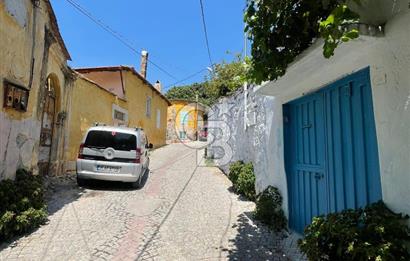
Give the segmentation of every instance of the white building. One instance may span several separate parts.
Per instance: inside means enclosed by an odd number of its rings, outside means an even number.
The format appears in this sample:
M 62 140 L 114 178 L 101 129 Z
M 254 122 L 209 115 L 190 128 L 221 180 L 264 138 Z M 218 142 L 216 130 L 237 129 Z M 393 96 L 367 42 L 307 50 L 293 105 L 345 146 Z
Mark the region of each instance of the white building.
M 256 92 L 263 95 L 275 97 L 273 118 L 268 140 L 266 146 L 271 156 L 269 172 L 259 174 L 265 185 L 272 184 L 280 189 L 284 197 L 284 208 L 289 217 L 291 229 L 301 232 L 304 226 L 310 222 L 313 216 L 349 208 L 359 207 L 381 199 L 394 211 L 410 214 L 410 12 L 407 1 L 387 1 L 381 0 L 370 6 L 366 5 L 360 12 L 363 21 L 382 25 L 382 33 L 375 33 L 379 27 L 366 27 L 371 30 L 362 35 L 357 39 L 340 45 L 331 59 L 324 58 L 322 54 L 323 41 L 318 41 L 300 55 L 294 63 L 290 65 L 285 75 L 279 79 L 261 86 Z

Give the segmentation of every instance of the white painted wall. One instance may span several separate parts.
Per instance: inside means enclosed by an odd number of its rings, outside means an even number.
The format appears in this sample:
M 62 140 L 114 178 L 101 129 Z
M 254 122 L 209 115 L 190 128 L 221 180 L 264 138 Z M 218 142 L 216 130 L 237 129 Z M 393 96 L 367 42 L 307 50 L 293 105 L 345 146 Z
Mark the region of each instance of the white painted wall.
M 215 136 L 214 142 L 211 142 L 208 150 L 208 155 L 214 156 L 216 164 L 226 172 L 229 170 L 229 164 L 238 160 L 253 163 L 256 177 L 256 189 L 258 193 L 269 185 L 275 184 L 276 185 L 283 181 L 273 174 L 280 170 L 274 170 L 281 166 L 274 162 L 278 152 L 275 148 L 274 144 L 278 142 L 281 143 L 281 139 L 276 136 L 276 132 L 272 131 L 277 124 L 275 115 L 277 106 L 273 97 L 266 97 L 262 95 L 255 94 L 251 87 L 248 96 L 248 106 L 247 113 L 248 125 L 246 130 L 244 126 L 244 96 L 243 92 L 239 92 L 232 96 L 222 99 L 209 110 L 208 115 L 208 141 L 214 139 L 211 137 Z
M 37 164 L 37 153 L 33 150 L 38 150 L 38 146 L 40 134 L 40 122 L 32 118 L 28 118 L 23 120 L 15 120 L 8 118 L 5 113 L 0 112 L 0 121 L 1 125 L 0 132 L 0 179 L 14 178 L 15 171 L 19 168 L 31 168 Z
M 330 59 L 322 58 L 322 42 L 318 41 L 300 56 L 296 62 L 289 67 L 286 75 L 274 82 L 270 82 L 259 88 L 257 92 L 264 95 L 275 96 L 276 102 L 272 108 L 275 113 L 269 143 L 274 145 L 270 149 L 273 154 L 273 168 L 270 174 L 274 176 L 273 181 L 284 193 L 284 198 L 287 203 L 287 194 L 286 175 L 284 170 L 282 104 L 325 86 L 334 81 L 363 68 L 370 66 L 370 72 L 379 154 L 383 199 L 393 210 L 410 214 L 410 13 L 409 10 L 397 15 L 385 25 L 385 37 L 372 37 L 362 36 L 358 39 L 341 45 L 335 52 L 335 56 Z

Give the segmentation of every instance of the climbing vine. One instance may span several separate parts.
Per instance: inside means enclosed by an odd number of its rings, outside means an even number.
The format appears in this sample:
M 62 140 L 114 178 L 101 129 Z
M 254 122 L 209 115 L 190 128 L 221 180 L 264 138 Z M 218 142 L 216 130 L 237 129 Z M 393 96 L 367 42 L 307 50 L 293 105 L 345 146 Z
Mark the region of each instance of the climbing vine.
M 339 44 L 358 37 L 358 31 L 355 29 L 349 29 L 349 25 L 354 24 L 358 22 L 358 15 L 349 9 L 345 1 L 335 0 L 247 0 L 247 4 L 244 17 L 244 20 L 246 24 L 245 31 L 252 43 L 251 53 L 252 58 L 247 61 L 249 66 L 248 78 L 252 81 L 258 83 L 267 80 L 274 80 L 283 75 L 284 75 L 289 64 L 294 61 L 295 57 L 311 45 L 316 38 L 322 37 L 325 42 L 323 48 L 323 53 L 326 58 L 331 57 Z

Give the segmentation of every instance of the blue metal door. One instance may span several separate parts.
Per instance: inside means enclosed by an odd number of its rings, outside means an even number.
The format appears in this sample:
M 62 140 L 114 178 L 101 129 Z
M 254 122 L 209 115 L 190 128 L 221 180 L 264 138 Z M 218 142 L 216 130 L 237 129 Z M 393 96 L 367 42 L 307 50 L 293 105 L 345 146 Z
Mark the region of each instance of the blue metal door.
M 287 174 L 289 195 L 289 218 L 290 228 L 302 233 L 304 228 L 316 216 L 349 208 L 358 208 L 381 199 L 381 191 L 376 133 L 373 113 L 369 75 L 369 69 L 364 69 L 332 84 L 315 93 L 291 102 L 284 106 L 285 136 L 285 161 Z

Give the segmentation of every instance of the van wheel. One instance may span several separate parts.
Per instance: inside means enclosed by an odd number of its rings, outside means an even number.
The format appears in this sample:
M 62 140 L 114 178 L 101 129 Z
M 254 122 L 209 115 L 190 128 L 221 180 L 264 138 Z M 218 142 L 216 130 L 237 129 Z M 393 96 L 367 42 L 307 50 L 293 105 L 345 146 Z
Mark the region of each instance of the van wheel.
M 132 187 L 136 189 L 137 189 L 141 188 L 141 178 L 140 178 L 135 182 L 131 183 Z
M 87 180 L 82 179 L 77 177 L 77 182 L 78 186 L 83 187 L 85 186 L 87 182 L 85 181 Z
M 148 171 L 150 162 L 150 158 L 148 157 L 147 161 L 146 170 L 144 171 Z
M 143 178 L 144 174 L 144 173 L 143 171 L 139 178 L 136 182 L 131 183 L 133 188 L 137 189 L 141 188 Z

